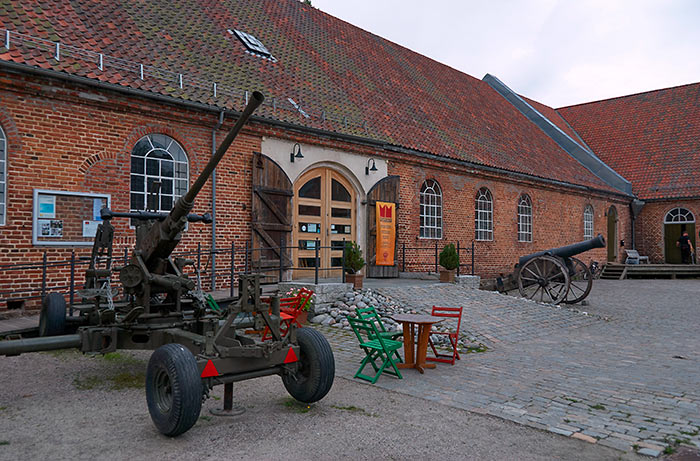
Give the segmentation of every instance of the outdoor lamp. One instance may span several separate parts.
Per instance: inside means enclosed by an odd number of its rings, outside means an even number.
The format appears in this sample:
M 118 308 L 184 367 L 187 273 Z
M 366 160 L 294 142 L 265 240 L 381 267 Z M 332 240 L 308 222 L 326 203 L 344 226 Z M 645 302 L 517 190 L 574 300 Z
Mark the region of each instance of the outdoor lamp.
M 372 158 L 370 158 L 365 169 L 366 176 L 367 175 L 369 175 L 370 171 L 373 172 L 377 171 L 376 165 L 375 164 L 375 160 Z M 371 169 L 370 166 L 370 161 L 371 163 Z
M 290 154 L 290 162 L 294 163 L 295 159 L 295 158 L 300 159 L 304 158 L 301 151 L 301 147 L 299 143 L 295 143 L 293 147 L 292 151 Z

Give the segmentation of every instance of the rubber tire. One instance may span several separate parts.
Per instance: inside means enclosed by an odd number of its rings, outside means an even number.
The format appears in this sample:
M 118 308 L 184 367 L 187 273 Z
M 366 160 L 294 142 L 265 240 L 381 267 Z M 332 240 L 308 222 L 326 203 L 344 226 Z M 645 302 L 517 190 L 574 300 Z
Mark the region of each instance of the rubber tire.
M 58 293 L 49 293 L 43 300 L 40 316 L 39 329 L 39 333 L 40 337 L 61 335 L 65 333 L 66 317 L 66 303 L 62 294 Z
M 171 343 L 161 346 L 152 355 L 147 366 L 146 379 L 146 395 L 149 412 L 155 426 L 162 434 L 172 437 L 179 435 L 187 431 L 195 424 L 199 417 L 202 405 L 203 387 L 196 360 L 191 352 L 180 344 Z
M 300 355 L 299 360 L 301 367 L 296 375 L 283 375 L 282 379 L 285 387 L 291 396 L 300 402 L 313 403 L 324 397 L 331 390 L 335 374 L 335 363 L 333 353 L 330 345 L 323 334 L 311 328 L 299 328 L 297 332 L 297 340 L 300 347 Z

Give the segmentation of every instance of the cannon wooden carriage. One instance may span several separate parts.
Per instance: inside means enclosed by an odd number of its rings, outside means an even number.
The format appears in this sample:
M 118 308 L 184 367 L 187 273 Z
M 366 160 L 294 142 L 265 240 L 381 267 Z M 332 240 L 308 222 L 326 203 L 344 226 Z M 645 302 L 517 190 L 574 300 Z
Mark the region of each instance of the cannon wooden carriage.
M 107 353 L 122 349 L 154 350 L 146 371 L 146 396 L 150 415 L 157 429 L 165 435 L 176 436 L 190 429 L 198 419 L 203 401 L 215 385 L 225 384 L 223 415 L 232 409 L 232 382 L 278 374 L 291 397 L 306 403 L 318 401 L 330 390 L 334 377 L 334 359 L 330 345 L 321 333 L 311 328 L 296 328 L 294 324 L 280 330 L 280 305 L 278 296 L 266 303 L 261 300 L 260 275 L 240 276 L 237 296 L 215 300 L 203 291 L 187 272 L 193 261 L 171 256 L 189 222 L 211 222 L 211 216 L 191 214 L 195 198 L 245 123 L 264 99 L 261 93 L 255 92 L 234 126 L 191 187 L 176 203 L 169 214 L 145 211 L 120 213 L 105 209 L 94 242 L 90 265 L 85 274 L 85 286 L 79 293 L 84 301 L 75 307 L 80 313 L 77 320 L 67 317 L 64 293 L 51 293 L 44 298 L 40 319 L 40 337 L 0 342 L 0 355 L 17 355 L 21 353 L 66 348 L 77 348 L 86 353 Z M 128 263 L 120 268 L 112 268 L 112 245 L 114 229 L 110 222 L 113 218 L 129 218 L 136 226 L 136 244 Z M 245 333 L 250 326 L 257 330 L 267 329 L 272 337 L 263 339 L 260 335 Z M 113 285 L 115 273 L 119 274 L 120 289 Z
M 583 301 L 590 293 L 593 281 L 593 277 L 588 266 L 579 259 L 574 256 L 594 248 L 602 248 L 606 246 L 605 240 L 600 233 L 597 237 L 570 245 L 553 249 L 538 252 L 521 257 L 516 265 L 513 273 L 505 277 L 499 277 L 496 281 L 497 289 L 502 292 L 507 292 L 517 288 L 522 297 L 545 303 L 557 304 L 562 303 L 573 304 Z

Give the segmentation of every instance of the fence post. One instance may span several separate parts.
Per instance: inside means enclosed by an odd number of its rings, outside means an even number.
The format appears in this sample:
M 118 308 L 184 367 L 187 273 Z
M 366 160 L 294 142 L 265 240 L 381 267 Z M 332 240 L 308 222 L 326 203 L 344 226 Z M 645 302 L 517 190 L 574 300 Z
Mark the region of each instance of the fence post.
M 474 273 L 474 266 L 475 256 L 474 252 L 475 248 L 474 244 L 474 240 L 472 240 L 471 257 L 472 262 L 471 263 L 471 274 L 473 277 Z
M 346 242 L 344 236 L 342 240 L 343 242 L 343 248 L 341 260 L 341 269 L 342 277 L 341 282 L 344 283 L 346 282 L 345 266 L 346 250 L 346 246 L 345 248 Z
M 45 299 L 46 293 L 46 286 L 47 264 L 47 254 L 46 249 L 43 253 L 42 272 L 42 301 L 44 297 Z
M 402 272 L 406 272 L 406 247 L 405 243 L 406 242 L 402 243 L 402 255 L 403 259 L 402 266 Z
M 439 241 L 435 240 L 435 273 L 438 273 L 438 242 Z
M 69 311 L 69 315 L 72 316 L 73 314 L 74 299 L 75 277 L 75 252 L 73 249 L 71 253 L 70 274 L 70 292 Z
M 231 253 L 230 276 L 230 296 L 233 297 L 234 295 L 234 289 L 235 267 L 235 242 L 233 239 L 231 242 Z
M 318 285 L 319 281 L 319 263 L 320 265 L 319 248 L 320 242 L 318 238 L 316 238 L 315 241 L 315 285 Z
M 458 278 L 460 275 L 460 268 L 461 264 L 460 257 L 460 243 L 461 242 L 457 241 L 457 248 L 458 262 L 456 274 Z
M 247 274 L 249 273 L 249 253 L 250 249 L 249 242 L 250 241 L 246 240 L 245 247 L 245 258 L 244 273 Z

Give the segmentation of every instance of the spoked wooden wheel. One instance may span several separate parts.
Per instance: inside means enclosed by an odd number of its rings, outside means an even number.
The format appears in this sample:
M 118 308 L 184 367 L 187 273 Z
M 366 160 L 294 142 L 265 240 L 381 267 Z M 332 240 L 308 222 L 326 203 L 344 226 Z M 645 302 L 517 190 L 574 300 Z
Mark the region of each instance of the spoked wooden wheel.
M 565 298 L 564 302 L 568 304 L 578 303 L 587 297 L 592 287 L 593 278 L 589 269 L 581 260 L 571 257 L 571 270 L 569 271 L 570 281 L 570 286 Z
M 545 303 L 558 304 L 564 300 L 569 290 L 569 286 L 570 280 L 567 267 L 558 259 L 551 256 L 539 256 L 528 261 L 521 267 L 518 276 L 518 281 L 519 291 L 522 297 Z

